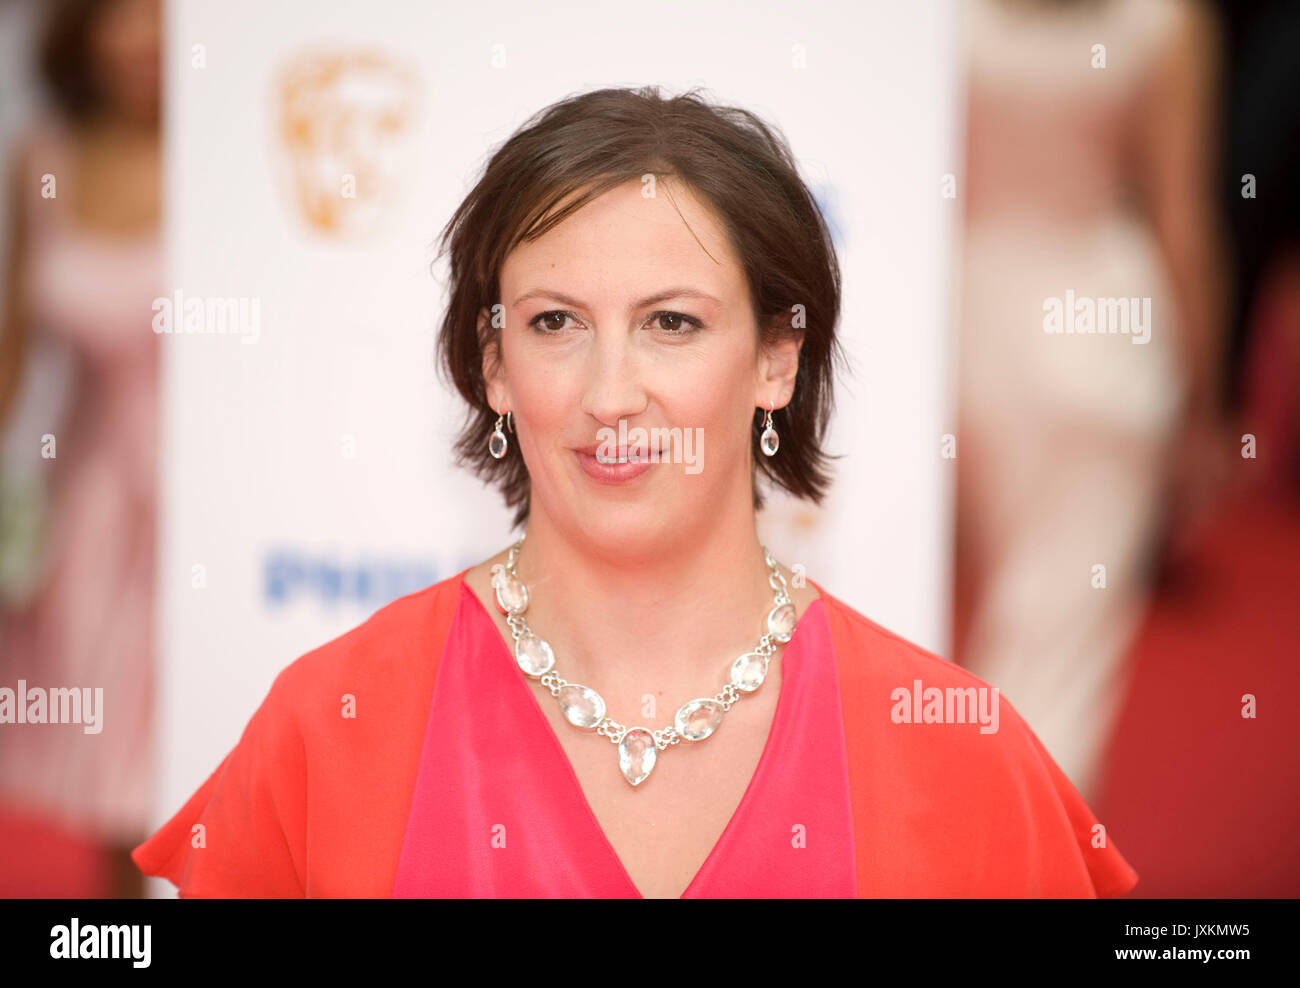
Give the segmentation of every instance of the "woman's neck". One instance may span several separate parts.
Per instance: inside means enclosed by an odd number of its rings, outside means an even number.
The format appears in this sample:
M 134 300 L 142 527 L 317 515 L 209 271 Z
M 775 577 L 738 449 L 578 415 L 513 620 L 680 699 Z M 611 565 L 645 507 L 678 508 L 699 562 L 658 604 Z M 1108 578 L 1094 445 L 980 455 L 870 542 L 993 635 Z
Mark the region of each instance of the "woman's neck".
M 642 548 L 633 543 L 605 548 L 576 544 L 535 513 L 517 559 L 516 572 L 530 590 L 526 618 L 533 631 L 552 644 L 564 678 L 609 691 L 611 697 L 654 690 L 716 692 L 728 661 L 756 646 L 774 597 L 752 514 L 741 515 L 735 525 L 712 521 L 686 529 L 671 544 Z

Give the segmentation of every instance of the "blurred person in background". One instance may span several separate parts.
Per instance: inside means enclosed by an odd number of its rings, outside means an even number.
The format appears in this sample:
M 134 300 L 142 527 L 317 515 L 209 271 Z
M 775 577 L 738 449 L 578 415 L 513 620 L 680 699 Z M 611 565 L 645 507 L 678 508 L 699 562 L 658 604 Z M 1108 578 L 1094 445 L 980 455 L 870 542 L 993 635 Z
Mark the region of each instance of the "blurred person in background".
M 1220 0 L 1218 5 L 1229 47 L 1226 176 L 1223 197 L 1234 261 L 1235 307 L 1229 322 L 1227 405 L 1241 426 L 1234 432 L 1257 436 L 1259 459 L 1247 472 L 1256 501 L 1300 505 L 1300 200 L 1293 177 L 1300 171 L 1300 61 L 1294 54 L 1300 39 L 1300 7 L 1290 0 Z
M 1190 539 L 1226 476 L 1231 451 L 1221 417 L 1220 368 L 1225 300 L 1222 236 L 1214 207 L 1218 42 L 1212 13 L 1200 4 L 1170 0 L 976 0 L 966 7 L 969 72 L 962 309 L 960 319 L 956 659 L 1014 703 L 1085 798 L 1097 795 L 1099 762 L 1126 685 L 1125 655 L 1145 610 L 1155 559 L 1168 531 Z
M 1225 403 L 1236 445 L 1230 487 L 1218 500 L 1207 524 L 1176 553 L 1165 553 L 1158 589 L 1130 655 L 1132 679 L 1105 756 L 1105 783 L 1097 811 L 1142 875 L 1138 898 L 1296 897 L 1300 884 L 1300 728 L 1287 701 L 1300 690 L 1295 641 L 1300 640 L 1300 613 L 1293 604 L 1300 577 L 1300 199 L 1293 177 L 1300 169 L 1300 10 L 1293 0 L 1218 0 L 1224 52 L 1223 180 L 1218 198 L 1227 224 L 1233 301 L 1228 315 L 1224 365 Z
M 10 586 L 0 606 L 0 683 L 14 690 L 21 679 L 31 688 L 103 688 L 100 731 L 86 734 L 82 724 L 5 725 L 0 753 L 0 809 L 76 835 L 101 849 L 102 890 L 58 883 L 56 862 L 41 861 L 32 848 L 10 847 L 0 878 L 6 895 L 140 895 L 139 876 L 128 853 L 147 831 L 150 793 L 154 599 L 157 336 L 151 329 L 152 300 L 163 294 L 160 236 L 160 5 L 157 0 L 66 0 L 46 8 L 39 64 L 52 99 L 51 112 L 30 125 L 9 156 L 10 223 L 0 356 L 0 427 L 16 429 L 29 355 L 37 344 L 58 346 L 71 355 L 76 375 L 64 415 L 8 442 L 38 463 L 45 532 L 20 593 Z M 55 438 L 53 459 L 45 433 Z

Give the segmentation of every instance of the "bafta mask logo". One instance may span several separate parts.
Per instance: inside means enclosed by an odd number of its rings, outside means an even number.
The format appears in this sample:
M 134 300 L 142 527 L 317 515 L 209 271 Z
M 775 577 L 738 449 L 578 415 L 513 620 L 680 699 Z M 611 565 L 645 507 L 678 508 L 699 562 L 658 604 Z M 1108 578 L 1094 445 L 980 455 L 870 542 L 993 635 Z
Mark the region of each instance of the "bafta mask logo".
M 418 95 L 416 72 L 409 64 L 376 50 L 334 51 L 308 50 L 290 59 L 279 74 L 278 91 L 281 150 L 299 216 L 314 233 L 341 238 L 362 237 L 377 233 L 406 188 L 413 151 L 411 139 Z

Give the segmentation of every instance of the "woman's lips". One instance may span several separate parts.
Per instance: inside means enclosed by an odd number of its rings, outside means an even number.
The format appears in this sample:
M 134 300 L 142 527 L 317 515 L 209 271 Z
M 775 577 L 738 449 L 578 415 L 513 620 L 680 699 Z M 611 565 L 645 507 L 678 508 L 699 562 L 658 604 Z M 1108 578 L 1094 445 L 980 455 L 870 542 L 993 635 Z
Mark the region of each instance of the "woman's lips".
M 639 477 L 655 465 L 648 457 L 643 457 L 641 462 L 632 462 L 630 458 L 627 463 L 602 463 L 596 459 L 594 451 L 574 450 L 575 454 L 583 470 L 593 479 L 601 483 L 614 484 L 626 483 Z

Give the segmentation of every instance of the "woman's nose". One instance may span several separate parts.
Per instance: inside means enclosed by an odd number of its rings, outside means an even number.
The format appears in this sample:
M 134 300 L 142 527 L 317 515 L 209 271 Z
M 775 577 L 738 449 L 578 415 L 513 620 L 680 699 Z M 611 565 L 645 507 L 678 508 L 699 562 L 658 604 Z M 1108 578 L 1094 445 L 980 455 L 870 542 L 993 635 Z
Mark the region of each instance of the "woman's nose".
M 634 345 L 629 336 L 622 334 L 597 334 L 588 354 L 584 372 L 587 376 L 584 390 L 583 411 L 595 418 L 613 427 L 619 419 L 635 416 L 645 408 L 645 394 L 638 368 Z

